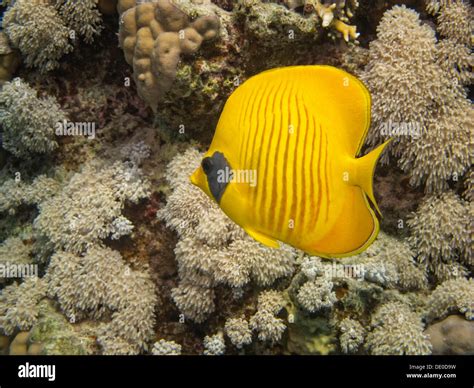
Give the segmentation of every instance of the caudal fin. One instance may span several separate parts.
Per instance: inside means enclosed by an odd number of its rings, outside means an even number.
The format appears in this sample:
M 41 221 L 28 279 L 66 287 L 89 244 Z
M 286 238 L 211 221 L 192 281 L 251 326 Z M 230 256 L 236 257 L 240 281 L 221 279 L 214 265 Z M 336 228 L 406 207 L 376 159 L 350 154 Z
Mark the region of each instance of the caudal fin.
M 389 140 L 384 143 L 366 155 L 360 158 L 356 159 L 355 168 L 355 179 L 351 179 L 351 183 L 362 188 L 362 189 L 368 197 L 376 209 L 381 216 L 381 212 L 376 202 L 373 191 L 373 178 L 378 159 L 384 150 L 391 140 Z

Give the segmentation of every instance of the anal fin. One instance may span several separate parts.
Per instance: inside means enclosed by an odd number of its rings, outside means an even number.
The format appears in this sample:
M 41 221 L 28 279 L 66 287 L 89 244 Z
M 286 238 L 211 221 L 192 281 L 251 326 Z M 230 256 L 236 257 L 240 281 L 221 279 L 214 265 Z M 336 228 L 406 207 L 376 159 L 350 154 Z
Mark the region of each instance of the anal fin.
M 278 248 L 280 247 L 280 243 L 276 240 L 252 229 L 250 228 L 244 228 L 244 229 L 252 238 L 266 246 L 273 248 Z

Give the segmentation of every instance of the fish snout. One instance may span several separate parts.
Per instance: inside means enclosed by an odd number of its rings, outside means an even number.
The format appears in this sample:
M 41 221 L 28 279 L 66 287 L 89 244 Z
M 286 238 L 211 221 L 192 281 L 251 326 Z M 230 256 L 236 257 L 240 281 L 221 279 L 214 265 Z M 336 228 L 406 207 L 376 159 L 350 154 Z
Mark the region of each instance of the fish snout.
M 205 177 L 201 166 L 199 167 L 198 167 L 190 177 L 190 180 L 192 184 L 202 189 L 203 189 L 205 181 Z

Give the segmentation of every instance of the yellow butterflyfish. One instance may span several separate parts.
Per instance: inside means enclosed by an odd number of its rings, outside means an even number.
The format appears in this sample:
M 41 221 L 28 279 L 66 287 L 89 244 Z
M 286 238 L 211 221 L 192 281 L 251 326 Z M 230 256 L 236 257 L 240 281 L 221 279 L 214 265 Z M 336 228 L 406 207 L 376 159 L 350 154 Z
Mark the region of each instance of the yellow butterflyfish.
M 213 140 L 199 167 L 191 176 L 191 181 L 219 204 L 222 210 L 256 240 L 270 247 L 279 247 L 279 241 L 320 257 L 343 257 L 357 254 L 366 249 L 375 239 L 379 230 L 379 222 L 370 202 L 378 209 L 373 192 L 373 175 L 377 161 L 387 142 L 364 156 L 358 157 L 370 125 L 371 99 L 368 91 L 361 81 L 349 73 L 330 66 L 295 66 L 266 71 L 249 79 L 237 88 L 228 99 L 219 120 Z

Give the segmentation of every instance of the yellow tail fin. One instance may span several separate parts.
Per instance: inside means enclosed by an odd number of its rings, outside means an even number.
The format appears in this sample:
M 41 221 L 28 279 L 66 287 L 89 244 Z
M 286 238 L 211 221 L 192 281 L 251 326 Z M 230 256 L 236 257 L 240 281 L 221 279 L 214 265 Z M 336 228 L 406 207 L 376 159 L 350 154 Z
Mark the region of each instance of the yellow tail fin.
M 381 215 L 381 212 L 376 202 L 373 191 L 373 177 L 378 159 L 385 148 L 391 140 L 389 140 L 384 143 L 366 155 L 360 158 L 356 159 L 355 166 L 355 176 L 353 180 L 351 178 L 351 183 L 362 188 L 372 203 L 375 207 L 378 213 Z

